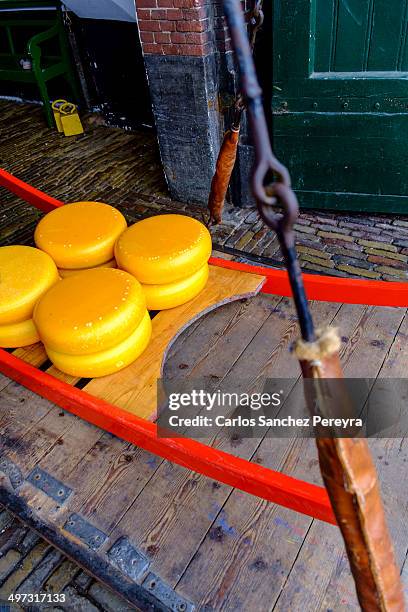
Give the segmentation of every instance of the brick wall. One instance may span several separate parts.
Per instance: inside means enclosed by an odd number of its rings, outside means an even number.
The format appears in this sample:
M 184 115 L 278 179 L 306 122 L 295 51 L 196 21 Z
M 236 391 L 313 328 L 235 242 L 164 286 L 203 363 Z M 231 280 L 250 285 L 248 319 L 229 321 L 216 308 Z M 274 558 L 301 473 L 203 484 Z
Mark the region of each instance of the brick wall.
M 136 0 L 140 34 L 144 53 L 149 54 L 196 56 L 204 56 L 212 52 L 213 45 L 212 41 L 213 37 L 210 18 L 211 8 L 205 0 Z
M 206 204 L 224 127 L 224 111 L 233 99 L 236 88 L 236 79 L 231 49 L 231 42 L 223 13 L 223 0 L 135 0 L 141 42 L 149 83 L 153 109 L 163 165 L 170 191 L 177 199 Z M 244 6 L 249 0 L 242 0 Z
M 228 48 L 228 39 L 222 14 L 222 0 L 136 0 L 138 23 L 164 171 L 172 195 L 177 199 L 202 203 L 206 202 L 222 135 L 222 116 L 219 111 L 219 101 L 221 82 L 225 81 L 225 70 L 222 63 L 225 56 L 222 52 Z
M 231 40 L 225 20 L 223 11 L 222 0 L 136 0 L 140 36 L 145 54 L 180 55 L 202 56 L 212 52 L 215 46 L 218 51 L 222 53 L 231 51 Z M 244 10 L 248 4 L 248 0 L 242 0 Z
M 221 52 L 229 51 L 231 47 L 229 34 L 224 19 L 221 0 L 136 0 L 139 28 L 144 54 L 151 54 L 199 56 L 204 56 L 214 51 L 214 46 Z

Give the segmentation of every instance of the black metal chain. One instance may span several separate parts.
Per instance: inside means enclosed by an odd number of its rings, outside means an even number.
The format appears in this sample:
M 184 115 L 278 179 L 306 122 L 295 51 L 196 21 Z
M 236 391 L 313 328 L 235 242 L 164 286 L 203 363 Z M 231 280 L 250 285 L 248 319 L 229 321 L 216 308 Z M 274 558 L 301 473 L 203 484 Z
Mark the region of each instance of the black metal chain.
M 291 187 L 291 182 L 288 170 L 275 156 L 272 149 L 262 101 L 262 91 L 258 81 L 251 46 L 252 40 L 251 31 L 248 35 L 240 0 L 224 0 L 224 9 L 231 35 L 233 47 L 236 54 L 240 75 L 243 101 L 247 108 L 255 150 L 255 165 L 252 180 L 252 188 L 260 215 L 268 227 L 277 233 L 287 269 L 299 320 L 302 336 L 307 341 L 313 341 L 315 337 L 313 323 L 308 306 L 301 272 L 296 252 L 293 226 L 298 216 L 299 209 L 296 196 Z M 255 2 L 255 39 L 258 28 L 256 19 L 263 20 L 260 0 Z M 283 214 L 279 214 L 275 209 L 278 204 L 283 210 Z
M 252 9 L 249 13 L 248 24 L 247 29 L 249 42 L 252 54 L 254 54 L 258 32 L 262 26 L 264 21 L 263 4 L 263 0 L 254 0 Z M 239 131 L 242 115 L 246 107 L 245 97 L 241 91 L 237 96 L 234 103 L 234 114 L 232 124 L 232 130 Z

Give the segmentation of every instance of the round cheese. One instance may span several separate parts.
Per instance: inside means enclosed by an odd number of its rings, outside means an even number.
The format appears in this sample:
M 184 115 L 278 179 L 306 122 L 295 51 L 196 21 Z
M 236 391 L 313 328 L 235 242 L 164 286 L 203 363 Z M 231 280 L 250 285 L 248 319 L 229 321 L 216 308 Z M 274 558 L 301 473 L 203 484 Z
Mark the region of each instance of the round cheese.
M 0 347 L 7 348 L 14 348 L 27 346 L 35 343 L 39 341 L 39 336 L 32 319 L 12 324 L 0 325 Z
M 37 225 L 34 236 L 37 247 L 48 253 L 53 259 L 59 268 L 68 269 L 82 269 L 97 266 L 113 258 L 114 243 L 127 226 L 124 216 L 112 206 L 97 202 L 77 202 L 57 208 L 46 215 Z
M 16 245 L 0 247 L 0 325 L 17 323 L 31 318 L 35 304 L 42 295 L 55 283 L 59 280 L 57 268 L 49 255 L 33 247 Z
M 115 256 L 118 266 L 132 274 L 142 283 L 155 285 L 174 282 L 190 276 L 199 270 L 209 259 L 211 252 L 211 237 L 206 227 L 198 221 L 187 216 L 172 214 L 149 217 L 128 228 L 120 237 L 115 246 Z
M 106 350 L 125 340 L 138 326 L 146 312 L 145 298 L 140 283 L 132 276 L 121 270 L 105 268 L 85 271 L 62 280 L 50 289 L 37 304 L 34 313 L 34 320 L 41 339 L 47 349 L 73 355 L 84 355 Z
M 61 278 L 65 278 L 79 273 L 83 271 L 86 271 L 98 268 L 116 268 L 116 260 L 113 258 L 107 262 L 98 266 L 92 267 L 94 268 L 74 269 L 67 269 L 59 268 L 58 271 Z
M 149 310 L 162 310 L 175 307 L 185 303 L 192 299 L 201 292 L 207 283 L 209 272 L 208 264 L 206 264 L 192 275 L 182 280 L 171 283 L 155 285 L 142 285 L 143 290 L 146 298 L 146 305 Z
M 47 353 L 50 359 L 57 368 L 66 373 L 79 377 L 92 378 L 112 374 L 122 369 L 127 366 L 140 356 L 147 346 L 150 339 L 152 326 L 150 318 L 146 310 L 144 317 L 133 333 L 127 338 L 115 346 L 100 352 L 87 355 L 73 355 L 63 354 L 46 347 Z

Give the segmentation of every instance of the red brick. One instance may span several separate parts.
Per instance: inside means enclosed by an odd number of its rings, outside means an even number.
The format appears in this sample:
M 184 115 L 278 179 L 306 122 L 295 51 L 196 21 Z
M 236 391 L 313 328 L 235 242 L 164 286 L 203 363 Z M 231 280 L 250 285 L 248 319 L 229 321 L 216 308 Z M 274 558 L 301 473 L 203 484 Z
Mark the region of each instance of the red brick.
M 160 31 L 160 22 L 156 21 L 139 20 L 139 28 L 141 32 L 145 31 L 152 32 L 156 31 Z
M 199 7 L 201 8 L 189 9 L 183 9 L 183 14 L 184 20 L 194 21 L 198 21 L 207 18 L 207 11 L 205 7 Z
M 157 7 L 157 3 L 156 0 L 137 0 L 137 10 L 139 10 L 141 8 L 155 8 Z
M 183 18 L 183 14 L 181 10 L 179 9 L 167 9 L 166 12 L 166 19 L 172 21 L 174 21 L 179 20 Z
M 151 10 L 149 9 L 138 9 L 137 13 L 138 15 L 138 19 L 141 20 L 150 20 L 151 16 Z
M 149 43 L 147 43 L 143 45 L 143 50 L 145 54 L 159 54 L 161 51 L 161 45 L 158 45 L 154 43 L 153 44 Z
M 186 38 L 187 34 L 178 32 L 172 32 L 171 35 L 171 42 L 175 44 L 186 44 Z
M 140 37 L 142 42 L 145 43 L 153 43 L 154 41 L 154 37 L 152 32 L 140 32 Z
M 208 40 L 208 36 L 209 36 L 208 32 L 203 32 L 199 33 L 188 33 L 184 34 L 186 38 L 186 42 L 190 44 L 201 45 L 205 44 Z
M 151 11 L 151 19 L 156 20 L 162 20 L 166 19 L 167 13 L 168 12 L 164 9 L 154 9 L 152 10 Z
M 171 37 L 170 33 L 156 32 L 154 34 L 154 39 L 156 43 L 163 43 L 167 44 L 171 42 L 170 35 Z
M 177 30 L 183 32 L 205 32 L 208 28 L 208 19 L 200 21 L 177 21 Z
M 159 22 L 160 28 L 160 30 L 164 32 L 172 32 L 176 30 L 176 22 L 170 21 L 161 21 Z
M 173 0 L 157 0 L 158 7 L 161 8 L 171 8 L 175 5 L 174 4 Z
M 201 7 L 202 3 L 202 0 L 173 0 L 174 4 L 174 7 L 181 8 L 196 8 Z
M 180 45 L 170 44 L 163 44 L 162 46 L 164 55 L 181 55 L 181 49 Z

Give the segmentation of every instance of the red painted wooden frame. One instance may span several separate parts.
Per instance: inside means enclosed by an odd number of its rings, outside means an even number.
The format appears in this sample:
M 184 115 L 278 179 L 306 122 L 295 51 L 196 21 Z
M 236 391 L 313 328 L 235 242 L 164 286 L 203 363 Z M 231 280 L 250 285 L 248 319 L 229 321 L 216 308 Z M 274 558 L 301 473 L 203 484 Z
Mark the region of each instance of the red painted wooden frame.
M 157 437 L 156 425 L 67 384 L 32 366 L 0 348 L 0 371 L 17 382 L 76 415 L 117 436 L 166 459 L 259 497 L 332 524 L 336 522 L 327 493 L 324 488 L 282 474 L 187 438 L 167 439 Z M 305 286 L 310 299 L 348 303 L 396 306 L 408 306 L 408 283 L 399 283 L 357 280 L 309 275 L 305 275 Z M 267 279 L 261 291 L 275 295 L 290 296 L 291 292 L 286 272 L 215 258 L 211 258 L 211 264 L 219 266 L 264 275 Z M 0 185 L 45 212 L 64 204 L 0 169 Z

